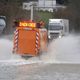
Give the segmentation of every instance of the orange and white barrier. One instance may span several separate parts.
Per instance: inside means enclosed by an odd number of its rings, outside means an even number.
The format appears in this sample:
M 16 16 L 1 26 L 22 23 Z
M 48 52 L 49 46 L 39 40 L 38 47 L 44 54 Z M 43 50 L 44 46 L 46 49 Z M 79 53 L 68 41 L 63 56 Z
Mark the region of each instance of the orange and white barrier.
M 14 42 L 13 53 L 15 53 L 18 49 L 18 33 L 19 33 L 17 29 L 16 30 L 14 33 Z
M 35 43 L 36 47 L 35 49 L 36 53 L 39 52 L 39 42 L 40 38 L 38 37 L 40 37 L 39 32 L 36 32 L 36 45 Z

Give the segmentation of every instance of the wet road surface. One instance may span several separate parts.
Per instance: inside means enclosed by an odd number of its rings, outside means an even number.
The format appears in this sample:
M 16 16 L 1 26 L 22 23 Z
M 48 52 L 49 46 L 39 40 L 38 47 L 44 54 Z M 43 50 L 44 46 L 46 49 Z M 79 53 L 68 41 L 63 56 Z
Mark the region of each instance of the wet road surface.
M 48 64 L 38 63 L 32 64 L 18 65 L 12 65 L 10 64 L 6 65 L 2 63 L 1 62 L 0 69 L 0 80 L 80 80 L 80 64 Z
M 37 58 L 31 58 L 28 62 L 31 64 L 26 64 L 24 61 L 18 64 L 16 61 L 12 62 L 11 61 L 7 63 L 8 62 L 2 61 L 0 61 L 0 80 L 80 80 L 80 44 L 79 46 L 80 42 L 80 37 L 78 38 L 72 37 L 74 36 L 68 36 L 70 37 L 59 39 L 61 40 L 56 40 L 55 42 L 51 43 L 51 46 L 49 46 L 50 50 L 49 48 L 49 53 L 44 53 L 41 57 Z M 3 45 L 1 46 L 0 47 L 0 60 L 5 60 L 3 59 L 7 60 L 11 59 L 12 60 L 16 60 L 17 58 L 13 56 L 12 51 L 12 43 L 13 45 L 12 41 L 7 40 L 3 39 L 0 40 L 0 45 Z M 19 59 L 21 59 L 20 57 Z M 11 40 L 11 37 L 10 38 Z M 41 61 L 43 62 L 40 62 Z M 38 63 L 35 63 L 36 62 Z M 56 63 L 57 62 L 59 63 Z

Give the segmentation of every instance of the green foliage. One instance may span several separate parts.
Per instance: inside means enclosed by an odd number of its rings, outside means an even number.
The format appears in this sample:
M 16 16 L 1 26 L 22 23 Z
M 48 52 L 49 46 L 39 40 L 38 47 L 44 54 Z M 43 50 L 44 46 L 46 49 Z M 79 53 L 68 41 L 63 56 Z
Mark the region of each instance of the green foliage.
M 39 16 L 38 21 L 43 20 L 45 23 L 47 29 L 48 22 L 51 17 L 52 19 L 53 13 L 47 11 L 43 12 L 45 11 L 39 11 L 38 14 Z

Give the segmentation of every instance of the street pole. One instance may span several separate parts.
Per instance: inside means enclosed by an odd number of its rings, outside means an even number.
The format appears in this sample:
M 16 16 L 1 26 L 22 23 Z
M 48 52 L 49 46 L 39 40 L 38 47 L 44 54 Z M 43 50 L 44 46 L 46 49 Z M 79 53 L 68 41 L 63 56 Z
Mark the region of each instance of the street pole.
M 33 20 L 33 3 L 31 6 L 31 20 Z

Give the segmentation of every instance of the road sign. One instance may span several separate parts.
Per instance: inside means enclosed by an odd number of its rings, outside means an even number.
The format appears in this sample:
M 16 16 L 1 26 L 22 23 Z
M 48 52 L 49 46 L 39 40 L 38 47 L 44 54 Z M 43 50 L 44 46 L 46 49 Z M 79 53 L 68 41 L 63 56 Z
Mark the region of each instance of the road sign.
M 30 10 L 32 5 L 35 6 L 37 5 L 37 2 L 33 2 L 35 1 L 31 2 L 23 2 L 23 9 L 28 10 Z
M 31 10 L 31 20 L 33 20 L 33 9 L 35 5 L 36 7 L 37 3 L 38 2 L 33 2 L 35 1 L 31 2 L 28 2 L 30 3 L 24 2 L 23 5 L 23 9 L 27 10 Z
M 38 0 L 38 5 L 36 6 L 40 9 L 38 10 L 45 10 L 43 11 L 47 10 L 53 12 L 53 8 L 54 10 L 56 6 L 56 0 Z
M 38 7 L 40 7 L 47 8 L 56 6 L 56 0 L 38 0 Z

